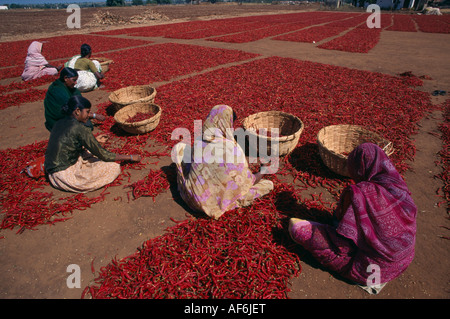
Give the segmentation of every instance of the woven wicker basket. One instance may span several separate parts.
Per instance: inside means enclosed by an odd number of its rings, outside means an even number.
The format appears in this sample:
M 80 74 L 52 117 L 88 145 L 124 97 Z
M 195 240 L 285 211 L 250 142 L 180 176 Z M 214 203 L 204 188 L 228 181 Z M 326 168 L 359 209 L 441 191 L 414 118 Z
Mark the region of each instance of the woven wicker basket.
M 102 57 L 98 57 L 94 59 L 97 60 L 100 64 L 102 69 L 102 73 L 106 73 L 109 69 L 110 64 L 113 63 L 113 60 Z
M 347 162 L 348 155 L 354 148 L 363 143 L 368 142 L 376 144 L 382 148 L 389 157 L 394 151 L 392 142 L 387 140 L 376 133 L 366 129 L 364 127 L 353 125 L 341 124 L 343 125 L 333 125 L 322 128 L 317 135 L 317 140 L 320 155 L 324 163 L 329 169 L 338 174 L 344 176 L 349 177 Z
M 137 103 L 153 103 L 156 95 L 156 89 L 148 85 L 141 85 L 137 86 L 131 86 L 119 89 L 110 94 L 109 99 L 117 111 L 125 106 Z
M 271 155 L 271 145 L 273 141 L 277 141 L 279 146 L 278 153 L 279 156 L 285 156 L 291 153 L 297 145 L 301 134 L 304 128 L 303 122 L 297 117 L 291 114 L 279 111 L 268 111 L 266 112 L 261 112 L 253 114 L 245 118 L 242 123 L 244 129 L 248 132 L 249 136 L 254 134 L 260 142 L 267 141 L 267 155 Z M 256 130 L 260 129 L 265 128 L 270 133 L 271 128 L 275 128 L 279 129 L 279 137 L 263 136 L 258 134 Z
M 125 131 L 129 133 L 136 134 L 141 134 L 149 132 L 155 129 L 159 123 L 162 111 L 161 107 L 155 104 L 151 103 L 138 103 L 126 106 L 119 110 L 114 116 L 116 123 Z M 154 116 L 148 119 L 142 121 L 136 122 L 126 122 L 128 118 L 135 116 L 138 112 L 145 113 L 151 112 L 156 114 Z

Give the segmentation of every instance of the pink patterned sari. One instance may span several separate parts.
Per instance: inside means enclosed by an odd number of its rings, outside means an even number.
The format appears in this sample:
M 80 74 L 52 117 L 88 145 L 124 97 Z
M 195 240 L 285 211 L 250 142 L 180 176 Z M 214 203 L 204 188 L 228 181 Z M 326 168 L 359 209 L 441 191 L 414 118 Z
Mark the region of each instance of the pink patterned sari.
M 291 225 L 290 233 L 294 240 L 308 250 L 322 265 L 363 286 L 369 285 L 374 264 L 379 270 L 379 284 L 385 284 L 400 275 L 407 268 L 414 258 L 417 210 L 406 184 L 382 149 L 372 143 L 364 143 L 351 152 L 348 159 L 348 165 L 351 175 L 357 184 L 349 186 L 344 192 L 335 213 L 339 222 L 337 227 L 312 222 L 302 221 Z

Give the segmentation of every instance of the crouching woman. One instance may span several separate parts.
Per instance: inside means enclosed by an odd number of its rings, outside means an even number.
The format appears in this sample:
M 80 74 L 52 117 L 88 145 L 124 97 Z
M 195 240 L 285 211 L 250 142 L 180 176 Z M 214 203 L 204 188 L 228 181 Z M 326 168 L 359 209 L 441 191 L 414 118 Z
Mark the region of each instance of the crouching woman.
M 390 160 L 380 147 L 371 143 L 363 143 L 354 149 L 348 156 L 348 166 L 350 175 L 356 183 L 348 186 L 344 191 L 335 212 L 336 221 L 335 225 L 330 225 L 292 218 L 290 222 L 289 231 L 293 240 L 301 245 L 307 250 L 325 267 L 356 283 L 370 293 L 378 293 L 386 283 L 397 277 L 405 271 L 414 258 L 416 231 L 416 219 L 417 209 L 407 185 Z
M 112 182 L 117 178 L 121 171 L 120 166 L 116 161 L 132 161 L 139 162 L 142 158 L 138 155 L 122 155 L 113 153 L 103 148 L 93 135 L 91 129 L 84 125 L 89 118 L 91 103 L 79 94 L 70 98 L 63 110 L 66 116 L 56 122 L 51 132 L 45 157 L 45 168 L 48 174 L 50 182 L 53 187 L 62 190 L 80 193 L 84 193 L 98 189 Z

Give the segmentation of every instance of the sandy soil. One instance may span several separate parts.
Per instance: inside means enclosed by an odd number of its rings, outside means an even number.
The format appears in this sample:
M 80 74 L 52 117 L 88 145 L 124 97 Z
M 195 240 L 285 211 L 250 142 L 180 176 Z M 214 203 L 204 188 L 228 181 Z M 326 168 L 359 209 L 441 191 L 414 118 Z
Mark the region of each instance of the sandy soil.
M 172 225 L 170 217 L 176 220 L 185 218 L 185 209 L 173 200 L 170 192 L 157 196 L 155 204 L 152 199 L 142 198 L 130 204 L 111 200 L 117 195 L 111 187 L 112 193 L 102 202 L 85 211 L 75 212 L 72 219 L 50 226 L 41 226 L 37 231 L 26 231 L 19 235 L 12 231 L 1 231 L 5 239 L 0 240 L 0 299 L 38 298 L 75 299 L 80 297 L 82 289 L 68 289 L 66 284 L 67 266 L 74 263 L 81 267 L 83 289 L 96 276 L 91 271 L 91 262 L 97 271 L 110 262 L 114 257 L 121 258 L 132 254 L 145 240 L 162 234 L 165 228 Z M 369 295 L 357 287 L 335 277 L 308 258 L 303 259 L 301 276 L 292 279 L 290 298 L 299 299 L 320 298 L 359 299 L 428 298 L 446 299 L 450 297 L 449 280 L 450 241 L 437 237 L 446 233 L 439 225 L 449 226 L 445 207 L 437 207 L 436 191 L 442 183 L 433 176 L 442 169 L 435 164 L 437 153 L 442 147 L 441 140 L 431 133 L 439 133 L 437 128 L 442 119 L 441 112 L 436 112 L 421 121 L 419 134 L 412 137 L 415 141 L 417 152 L 411 171 L 404 174 L 419 210 L 417 221 L 418 229 L 415 259 L 406 272 L 386 286 L 380 295 L 374 296 Z M 199 40 L 183 40 L 152 38 L 156 43 L 175 42 L 236 49 L 272 56 L 288 57 L 384 73 L 393 75 L 408 71 L 418 75 L 429 75 L 434 80 L 427 80 L 421 89 L 430 92 L 436 89 L 450 91 L 450 72 L 448 63 L 450 48 L 450 35 L 383 31 L 377 47 L 367 54 L 356 54 L 318 49 L 310 44 L 277 41 L 277 46 L 269 39 L 243 44 L 228 44 Z M 41 101 L 0 110 L 0 148 L 17 147 L 48 138 L 48 133 L 42 125 L 44 117 Z M 7 12 L 0 12 L 2 41 L 6 41 L 73 32 L 65 29 L 66 14 L 56 10 L 42 11 L 11 10 Z M 160 6 L 151 8 L 171 18 L 170 22 L 193 19 L 280 12 L 291 10 L 312 9 L 293 6 L 264 6 L 211 5 L 207 6 Z M 96 105 L 107 100 L 108 92 L 98 90 L 84 95 Z M 82 16 L 86 23 L 97 9 L 83 9 Z M 133 181 L 142 178 L 146 172 L 134 171 L 132 177 Z M 119 9 L 121 14 L 135 14 L 136 8 Z M 446 97 L 432 97 L 433 103 L 442 103 Z M 91 29 L 83 28 L 79 33 L 106 28 L 100 27 Z M 170 159 L 163 159 L 161 166 L 170 165 Z M 14 119 L 21 115 L 12 128 L 9 120 Z M 40 24 L 43 15 L 49 23 Z M 1 79 L 0 84 L 13 80 Z M 165 83 L 153 83 L 156 87 Z

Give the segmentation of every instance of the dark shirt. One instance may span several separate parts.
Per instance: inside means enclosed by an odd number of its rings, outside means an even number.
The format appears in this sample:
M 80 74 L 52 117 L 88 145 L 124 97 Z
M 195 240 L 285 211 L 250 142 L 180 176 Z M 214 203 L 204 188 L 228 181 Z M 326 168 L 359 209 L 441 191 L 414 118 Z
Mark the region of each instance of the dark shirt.
M 45 116 L 46 121 L 45 124 L 46 127 L 50 132 L 56 121 L 66 116 L 62 112 L 61 108 L 65 105 L 70 98 L 75 95 L 81 95 L 81 92 L 77 88 L 72 89 L 68 88 L 59 78 L 50 85 L 47 92 L 44 100 Z
M 111 162 L 116 160 L 116 154 L 104 149 L 96 139 L 92 133 L 91 129 L 72 117 L 68 116 L 56 122 L 52 129 L 49 140 L 47 150 L 45 156 L 45 169 L 50 174 L 67 169 L 69 167 L 75 164 L 85 148 L 93 154 L 93 155 L 106 162 Z

